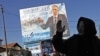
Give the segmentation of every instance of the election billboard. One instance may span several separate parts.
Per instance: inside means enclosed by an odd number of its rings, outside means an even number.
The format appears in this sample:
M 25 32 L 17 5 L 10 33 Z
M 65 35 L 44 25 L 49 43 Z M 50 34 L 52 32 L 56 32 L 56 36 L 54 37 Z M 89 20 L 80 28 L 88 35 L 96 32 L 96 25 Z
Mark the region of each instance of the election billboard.
M 43 40 L 52 39 L 53 35 L 55 35 L 57 30 L 56 27 L 57 29 L 56 25 L 59 20 L 63 21 L 62 22 L 62 27 L 66 26 L 65 27 L 65 30 L 63 34 L 64 37 L 69 36 L 69 35 L 68 20 L 66 11 L 65 4 L 63 3 L 56 3 L 58 4 L 53 4 L 40 6 L 27 8 L 21 9 L 20 10 L 20 17 L 22 32 L 22 39 L 24 43 L 27 43 L 39 41 Z

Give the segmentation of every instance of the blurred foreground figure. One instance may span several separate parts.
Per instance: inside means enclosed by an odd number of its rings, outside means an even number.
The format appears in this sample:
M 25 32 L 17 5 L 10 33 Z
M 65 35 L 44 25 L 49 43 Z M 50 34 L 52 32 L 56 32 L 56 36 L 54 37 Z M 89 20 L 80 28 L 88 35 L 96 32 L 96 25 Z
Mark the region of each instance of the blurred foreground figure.
M 79 34 L 75 34 L 69 38 L 70 39 L 64 40 L 62 39 L 64 30 L 65 30 L 63 26 L 62 28 L 62 24 L 61 26 L 62 22 L 60 20 L 57 24 L 57 30 L 56 35 L 53 36 L 53 38 L 52 42 L 54 46 L 55 49 L 60 52 L 66 54 L 66 56 L 68 55 L 69 56 L 100 56 L 100 41 L 96 35 L 97 31 L 96 30 L 94 21 L 88 18 L 82 17 L 80 17 L 78 21 L 77 27 L 78 33 Z M 61 30 L 58 30 L 59 29 Z

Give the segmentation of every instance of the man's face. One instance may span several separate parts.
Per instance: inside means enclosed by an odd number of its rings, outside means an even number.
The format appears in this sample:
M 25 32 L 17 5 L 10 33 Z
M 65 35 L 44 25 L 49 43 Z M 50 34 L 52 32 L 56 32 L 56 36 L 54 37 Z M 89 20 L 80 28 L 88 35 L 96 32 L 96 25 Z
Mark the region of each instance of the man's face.
M 57 6 L 53 6 L 52 9 L 53 16 L 54 14 L 56 16 L 58 13 L 58 7 Z

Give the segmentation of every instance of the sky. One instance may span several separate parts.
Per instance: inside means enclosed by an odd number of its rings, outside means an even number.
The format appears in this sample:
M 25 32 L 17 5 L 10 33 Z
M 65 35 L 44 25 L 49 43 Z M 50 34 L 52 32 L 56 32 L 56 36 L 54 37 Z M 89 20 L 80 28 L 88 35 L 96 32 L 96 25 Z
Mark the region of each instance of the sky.
M 0 5 L 2 5 L 4 10 L 4 16 L 6 29 L 7 39 L 7 43 L 17 42 L 18 43 L 22 46 L 23 46 L 22 37 L 21 28 L 20 19 L 20 15 L 19 11 L 20 9 L 34 7 L 39 6 L 52 4 L 57 3 L 65 3 L 67 13 L 69 28 L 70 32 L 70 36 L 74 34 L 77 34 L 77 30 L 76 28 L 77 22 L 79 18 L 80 17 L 82 16 L 90 18 L 95 22 L 97 30 L 97 36 L 99 33 L 99 28 L 100 22 L 99 24 L 100 20 L 100 5 L 99 7 L 100 3 L 100 0 L 0 0 Z M 2 17 L 1 8 L 0 11 L 0 39 L 3 39 L 3 44 L 5 44 L 4 34 L 3 27 Z

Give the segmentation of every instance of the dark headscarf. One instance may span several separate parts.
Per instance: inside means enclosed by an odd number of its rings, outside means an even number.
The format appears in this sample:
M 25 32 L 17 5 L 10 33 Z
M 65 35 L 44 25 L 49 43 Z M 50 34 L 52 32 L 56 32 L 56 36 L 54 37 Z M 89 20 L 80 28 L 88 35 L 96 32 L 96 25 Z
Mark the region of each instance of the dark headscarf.
M 88 18 L 82 17 L 80 17 L 77 25 L 77 30 L 80 22 L 81 21 L 85 22 L 84 23 L 84 35 L 96 35 L 97 31 L 96 30 L 94 21 Z M 79 30 L 78 29 L 78 31 L 79 31 Z

